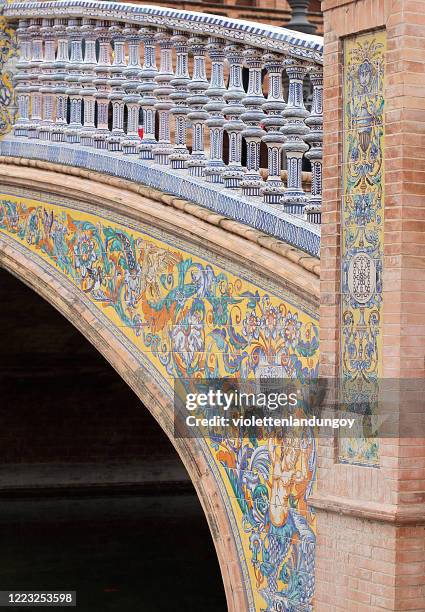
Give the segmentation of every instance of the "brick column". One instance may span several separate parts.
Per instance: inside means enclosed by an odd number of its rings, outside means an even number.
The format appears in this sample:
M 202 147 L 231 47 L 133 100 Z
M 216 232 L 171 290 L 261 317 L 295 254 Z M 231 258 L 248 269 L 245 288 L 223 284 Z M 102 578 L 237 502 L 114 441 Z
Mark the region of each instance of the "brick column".
M 370 362 L 364 369 L 384 378 L 424 378 L 425 334 L 425 111 L 425 0 L 324 0 L 325 63 L 324 72 L 324 170 L 321 263 L 321 376 L 332 377 L 347 374 L 347 341 L 357 350 L 360 340 L 356 330 L 373 341 Z M 318 549 L 317 553 L 315 611 L 425 610 L 425 441 L 421 438 L 380 439 L 378 449 L 367 458 L 363 451 L 353 450 L 353 462 L 335 440 L 319 440 L 318 487 L 311 501 L 317 512 Z M 378 85 L 367 87 L 367 78 L 377 78 L 378 60 L 369 57 L 373 67 L 363 66 L 365 72 L 358 79 L 375 97 L 366 109 L 356 109 L 358 122 L 351 128 L 360 145 L 358 149 L 348 143 L 347 106 L 353 98 L 343 100 L 343 92 L 350 88 L 348 57 L 354 47 L 372 41 L 381 46 L 377 54 L 383 53 L 383 137 L 377 137 L 378 147 L 372 149 L 375 127 L 370 130 L 370 115 L 380 115 L 373 106 Z M 365 254 L 362 262 L 372 270 L 373 294 L 369 296 L 353 285 L 353 257 L 367 250 L 362 242 L 349 251 L 348 224 L 355 230 L 373 227 L 377 231 L 378 241 L 372 265 Z M 373 175 L 382 188 L 382 196 L 375 196 L 374 187 L 348 189 L 344 179 L 363 154 L 374 166 L 381 155 L 380 170 Z M 378 212 L 374 219 L 358 220 L 364 210 Z M 354 210 L 356 196 L 358 205 L 355 220 L 349 216 L 350 201 Z M 356 71 L 365 59 L 357 58 Z

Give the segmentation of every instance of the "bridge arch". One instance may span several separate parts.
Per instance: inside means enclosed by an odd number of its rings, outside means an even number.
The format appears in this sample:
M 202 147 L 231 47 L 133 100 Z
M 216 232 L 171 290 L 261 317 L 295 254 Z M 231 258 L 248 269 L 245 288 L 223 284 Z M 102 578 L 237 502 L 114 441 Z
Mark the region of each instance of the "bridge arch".
M 33 289 L 2 267 L 0 262 L 0 322 L 1 336 L 0 355 L 2 388 L 1 417 L 4 436 L 0 461 L 0 508 L 2 539 L 7 549 L 8 569 L 2 572 L 12 576 L 15 590 L 44 582 L 47 575 L 52 589 L 60 588 L 66 574 L 75 586 L 80 607 L 85 610 L 110 608 L 127 609 L 168 607 L 170 593 L 174 594 L 175 609 L 183 610 L 202 601 L 208 611 L 228 610 L 221 570 L 206 516 L 186 470 L 172 443 L 156 420 L 114 368 L 71 322 Z M 37 558 L 37 568 L 27 562 Z
M 238 557 L 237 545 L 223 507 L 219 499 L 219 493 L 206 459 L 203 441 L 195 438 L 183 439 L 173 438 L 173 403 L 171 395 L 164 393 L 165 381 L 158 385 L 158 380 L 153 379 L 152 372 L 140 360 L 128 344 L 123 342 L 111 325 L 97 313 L 95 315 L 90 303 L 82 291 L 78 290 L 63 277 L 52 277 L 48 270 L 35 258 L 29 259 L 27 253 L 2 235 L 0 239 L 0 266 L 15 276 L 35 291 L 71 322 L 93 345 L 105 358 L 132 389 L 158 422 L 175 447 L 194 485 L 207 519 L 216 549 L 223 578 L 229 610 L 241 610 L 241 604 L 245 606 L 246 586 L 240 566 L 235 561 Z
M 268 544 L 263 541 L 269 525 L 248 525 L 252 507 L 257 502 L 253 493 L 242 489 L 233 477 L 240 469 L 235 448 L 213 449 L 209 440 L 175 439 L 173 433 L 172 379 L 182 367 L 193 367 L 194 361 L 182 352 L 178 337 L 172 342 L 170 334 L 182 323 L 183 314 L 167 320 L 161 332 L 176 369 L 166 369 L 151 345 L 142 345 L 140 333 L 158 331 L 149 326 L 148 302 L 164 300 L 181 272 L 196 285 L 200 280 L 196 271 L 202 271 L 204 281 L 211 276 L 215 289 L 222 283 L 223 291 L 197 289 L 185 302 L 186 314 L 197 313 L 197 319 L 189 323 L 199 338 L 200 367 L 203 372 L 209 359 L 223 375 L 226 361 L 238 375 L 252 368 L 255 346 L 259 359 L 256 367 L 275 367 L 281 374 L 291 362 L 310 376 L 317 366 L 317 301 L 318 281 L 314 259 L 284 245 L 280 254 L 278 241 L 263 236 L 269 248 L 261 245 L 261 235 L 252 235 L 252 231 L 181 200 L 159 201 L 163 196 L 140 186 L 133 192 L 129 183 L 70 167 L 64 175 L 59 166 L 43 162 L 8 159 L 0 168 L 0 265 L 30 286 L 68 318 L 103 355 L 137 394 L 173 442 L 193 482 L 208 520 L 221 568 L 229 610 L 257 610 L 273 587 L 257 568 L 265 560 Z M 165 270 L 153 268 L 154 277 L 137 304 L 125 303 L 125 261 L 121 261 L 120 307 L 111 304 L 111 295 L 95 295 L 88 273 L 89 264 L 82 262 L 83 252 L 77 248 L 77 235 L 88 243 L 96 241 L 97 231 L 101 231 L 103 247 L 113 231 L 127 234 L 142 269 L 147 264 L 146 251 L 163 254 L 170 280 L 160 279 Z M 292 533 L 287 552 L 298 553 L 300 559 L 314 547 L 314 517 L 305 503 L 306 489 L 313 487 L 315 468 L 314 452 L 311 448 L 309 472 L 297 511 L 309 532 Z M 248 330 L 249 324 L 265 329 L 267 316 L 279 313 L 287 318 L 288 333 L 294 333 L 303 344 L 301 352 L 290 347 L 290 337 L 280 343 L 271 339 L 259 352 L 255 329 Z M 133 328 L 117 316 L 121 306 L 140 316 Z M 238 351 L 228 343 L 230 327 L 237 335 L 244 348 Z M 311 594 L 314 577 L 309 575 L 310 583 L 298 594 L 302 598 Z M 262 550 L 252 551 L 250 538 L 255 530 L 258 543 Z M 98 249 L 96 256 L 106 278 L 104 255 Z M 107 284 L 98 283 L 97 291 L 110 291 Z M 129 246 L 121 237 L 121 257 Z M 272 478 L 273 462 L 268 458 L 268 477 Z M 277 571 L 287 559 L 286 555 L 276 562 Z M 260 482 L 264 487 L 270 504 L 270 486 Z M 226 321 L 216 314 L 222 308 Z M 67 252 L 61 252 L 60 245 L 67 245 Z M 289 359 L 284 367 L 282 357 Z M 64 257 L 61 266 L 57 257 Z
M 104 327 L 101 320 L 93 317 L 93 312 L 83 295 L 62 278 L 53 279 L 42 265 L 35 260 L 28 260 L 24 253 L 2 237 L 0 241 L 0 266 L 27 285 L 61 313 L 104 357 L 136 394 L 157 421 L 172 443 L 187 471 L 194 486 L 208 522 L 218 558 L 223 579 L 229 610 L 241 610 L 240 605 L 245 605 L 244 582 L 243 576 L 235 562 L 238 557 L 237 547 L 229 524 L 222 505 L 217 498 L 218 494 L 213 477 L 208 468 L 203 441 L 195 438 L 177 439 L 173 437 L 173 404 L 172 397 L 165 395 L 149 372 L 137 358 L 130 347 L 124 345 L 114 332 Z

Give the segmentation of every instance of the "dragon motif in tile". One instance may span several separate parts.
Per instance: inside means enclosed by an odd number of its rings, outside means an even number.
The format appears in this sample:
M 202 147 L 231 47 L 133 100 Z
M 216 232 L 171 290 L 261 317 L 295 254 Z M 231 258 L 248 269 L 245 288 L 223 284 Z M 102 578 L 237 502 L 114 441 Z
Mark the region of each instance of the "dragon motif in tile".
M 234 377 L 239 379 L 278 376 L 307 380 L 317 376 L 319 346 L 317 320 L 283 296 L 272 295 L 237 272 L 230 272 L 215 260 L 207 261 L 198 255 L 175 247 L 154 234 L 134 230 L 114 221 L 60 204 L 42 202 L 14 195 L 2 195 L 0 202 L 0 232 L 14 239 L 53 267 L 56 274 L 63 274 L 96 305 L 134 344 L 151 362 L 153 366 L 171 385 L 174 378 L 209 378 Z M 311 610 L 314 587 L 315 539 L 315 515 L 306 502 L 315 482 L 316 470 L 316 440 L 313 433 L 301 438 L 288 436 L 267 439 L 209 439 L 208 447 L 224 484 L 232 512 L 238 526 L 238 535 L 249 579 L 253 610 L 281 611 Z

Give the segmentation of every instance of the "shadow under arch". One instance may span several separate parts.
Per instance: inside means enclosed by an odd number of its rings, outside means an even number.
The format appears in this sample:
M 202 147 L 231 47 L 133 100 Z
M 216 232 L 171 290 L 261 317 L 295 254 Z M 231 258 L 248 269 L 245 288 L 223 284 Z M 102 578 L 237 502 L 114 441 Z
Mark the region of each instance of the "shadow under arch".
M 249 609 L 245 583 L 241 566 L 238 560 L 238 547 L 215 479 L 209 462 L 205 441 L 196 439 L 174 439 L 173 434 L 173 405 L 170 392 L 166 393 L 166 382 L 162 385 L 142 363 L 135 347 L 122 336 L 118 330 L 113 330 L 106 317 L 102 321 L 102 313 L 97 312 L 91 302 L 64 277 L 52 276 L 44 263 L 28 255 L 28 251 L 5 236 L 0 237 L 0 266 L 29 287 L 60 312 L 103 356 L 135 393 L 153 416 L 171 441 L 187 471 L 196 491 L 208 523 L 218 558 L 225 590 L 228 608 L 231 612 Z

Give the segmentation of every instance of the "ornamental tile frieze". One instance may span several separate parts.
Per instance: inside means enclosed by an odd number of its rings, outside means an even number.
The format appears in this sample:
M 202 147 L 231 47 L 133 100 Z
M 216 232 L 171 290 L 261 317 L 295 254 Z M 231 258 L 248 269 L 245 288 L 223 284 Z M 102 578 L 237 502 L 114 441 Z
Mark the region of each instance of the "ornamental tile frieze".
M 122 221 L 90 212 L 87 206 L 72 207 L 63 203 L 47 202 L 4 193 L 0 202 L 0 234 L 14 241 L 25 252 L 48 265 L 52 274 L 65 276 L 108 319 L 119 334 L 124 334 L 165 383 L 171 395 L 174 378 L 214 378 L 231 376 L 236 378 L 285 377 L 307 380 L 318 375 L 318 323 L 312 312 L 302 308 L 290 295 L 273 293 L 256 284 L 241 270 L 227 269 L 216 256 L 206 260 L 206 249 L 199 253 L 194 247 L 179 245 L 175 238 L 127 225 Z M 218 475 L 218 488 L 223 491 L 240 546 L 240 561 L 245 569 L 250 610 L 310 609 L 314 590 L 315 538 L 315 517 L 307 502 L 315 483 L 316 469 L 316 440 L 312 432 L 303 438 L 237 439 L 207 439 L 208 452 Z
M 6 134 L 11 130 L 15 120 L 16 113 L 13 80 L 13 73 L 15 68 L 17 52 L 17 42 L 14 28 L 8 23 L 2 14 L 2 5 L 0 2 L 0 39 L 1 43 L 0 50 L 0 137 Z
M 369 401 L 371 408 L 374 401 L 373 386 L 382 374 L 382 285 L 384 198 L 384 140 L 385 32 L 379 31 L 346 39 L 344 46 L 344 129 L 342 231 L 342 355 L 341 371 L 344 382 L 345 401 L 350 404 L 363 393 L 371 394 Z M 375 466 L 379 464 L 379 450 L 376 442 L 362 438 L 340 440 L 339 461 Z

